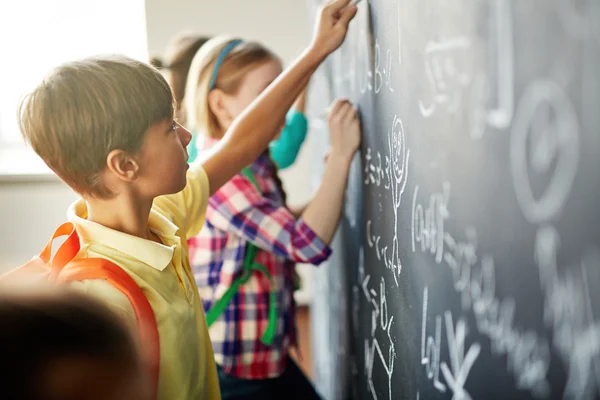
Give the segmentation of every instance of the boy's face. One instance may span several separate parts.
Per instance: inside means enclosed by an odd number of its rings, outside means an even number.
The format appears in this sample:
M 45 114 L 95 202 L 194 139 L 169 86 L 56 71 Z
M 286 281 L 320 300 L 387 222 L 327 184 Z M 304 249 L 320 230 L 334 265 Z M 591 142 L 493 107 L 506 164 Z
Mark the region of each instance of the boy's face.
M 147 198 L 152 198 L 162 195 L 176 193 L 182 190 L 186 184 L 186 172 L 188 168 L 188 155 L 186 147 L 190 143 L 192 135 L 186 128 L 171 120 L 157 122 L 149 128 L 139 154 L 138 159 L 140 169 L 139 176 L 136 180 L 140 193 Z

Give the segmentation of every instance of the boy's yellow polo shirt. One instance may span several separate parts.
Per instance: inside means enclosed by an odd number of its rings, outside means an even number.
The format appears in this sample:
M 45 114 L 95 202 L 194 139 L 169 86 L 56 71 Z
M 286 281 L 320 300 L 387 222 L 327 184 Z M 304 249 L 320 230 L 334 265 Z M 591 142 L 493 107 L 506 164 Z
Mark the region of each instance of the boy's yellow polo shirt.
M 160 351 L 159 400 L 220 399 L 219 385 L 213 353 L 202 304 L 188 259 L 186 238 L 197 234 L 203 224 L 209 195 L 209 184 L 207 174 L 197 162 L 188 170 L 187 185 L 183 192 L 155 199 L 149 220 L 149 227 L 162 240 L 161 244 L 116 231 L 87 220 L 87 205 L 82 199 L 70 206 L 67 219 L 74 223 L 81 238 L 82 248 L 77 257 L 101 257 L 111 260 L 124 269 L 139 285 L 152 305 L 157 321 L 160 339 Z M 100 279 L 73 283 L 74 287 L 99 298 L 110 306 L 130 323 L 133 330 L 137 330 L 137 322 L 135 314 L 128 299 L 111 285 Z

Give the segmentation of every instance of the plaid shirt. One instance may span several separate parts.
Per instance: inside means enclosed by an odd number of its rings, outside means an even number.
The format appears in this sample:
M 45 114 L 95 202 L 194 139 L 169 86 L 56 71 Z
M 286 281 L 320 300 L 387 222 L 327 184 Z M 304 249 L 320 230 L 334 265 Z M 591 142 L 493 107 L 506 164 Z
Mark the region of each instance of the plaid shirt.
M 250 167 L 261 189 L 260 193 L 251 182 L 241 174 L 235 176 L 210 198 L 204 227 L 199 235 L 188 241 L 191 264 L 206 312 L 218 301 L 242 272 L 246 245 L 249 240 L 259 248 L 255 261 L 265 267 L 272 275 L 277 299 L 277 322 L 275 338 L 271 346 L 264 345 L 259 339 L 267 326 L 270 286 L 268 278 L 262 273 L 254 272 L 250 280 L 241 287 L 225 311 L 212 325 L 209 329 L 216 361 L 228 374 L 245 379 L 262 379 L 276 377 L 282 374 L 286 366 L 286 358 L 290 347 L 296 344 L 294 289 L 294 267 L 296 262 L 319 264 L 328 258 L 331 251 L 301 219 L 297 220 L 284 205 L 273 177 L 275 171 L 273 163 L 266 156 L 262 156 Z

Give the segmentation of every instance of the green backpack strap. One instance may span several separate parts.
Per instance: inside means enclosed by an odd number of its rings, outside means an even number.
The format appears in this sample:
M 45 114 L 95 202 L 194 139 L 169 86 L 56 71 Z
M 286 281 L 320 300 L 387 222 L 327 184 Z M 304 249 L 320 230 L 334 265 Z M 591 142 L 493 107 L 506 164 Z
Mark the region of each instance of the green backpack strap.
M 209 327 L 223 314 L 235 295 L 238 291 L 240 286 L 248 282 L 254 271 L 262 272 L 268 278 L 270 285 L 268 320 L 267 327 L 261 338 L 261 342 L 266 345 L 271 345 L 273 341 L 276 331 L 277 314 L 276 303 L 276 294 L 273 288 L 274 284 L 272 275 L 264 266 L 254 262 L 258 249 L 256 246 L 249 242 L 247 242 L 242 274 L 234 280 L 232 284 L 221 298 L 213 304 L 212 308 L 206 313 L 206 319 Z M 245 168 L 242 173 L 260 192 L 260 188 L 250 168 Z
M 242 175 L 250 181 L 254 186 L 257 190 L 257 191 L 261 192 L 260 186 L 259 185 L 250 168 L 251 167 L 246 167 L 241 171 Z

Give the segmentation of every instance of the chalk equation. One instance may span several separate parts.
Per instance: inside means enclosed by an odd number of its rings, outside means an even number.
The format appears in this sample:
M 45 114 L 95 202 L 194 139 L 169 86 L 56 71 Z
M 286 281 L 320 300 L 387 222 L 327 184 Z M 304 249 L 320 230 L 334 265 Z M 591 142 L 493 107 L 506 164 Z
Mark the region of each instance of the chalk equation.
M 425 287 L 423 294 L 422 327 L 421 334 L 421 364 L 424 365 L 427 378 L 432 381 L 434 389 L 443 393 L 447 391 L 452 392 L 452 400 L 472 400 L 465 388 L 465 384 L 472 369 L 481 351 L 481 346 L 477 343 L 470 344 L 465 355 L 466 337 L 468 332 L 467 325 L 464 319 L 459 319 L 455 325 L 450 311 L 445 311 L 443 315 L 446 329 L 446 342 L 450 363 L 441 362 L 442 334 L 443 325 L 441 315 L 435 315 L 435 331 L 434 336 L 428 336 L 427 322 L 428 318 L 428 287 Z M 442 371 L 444 382 L 440 381 L 440 371 Z
M 416 202 L 419 189 L 419 185 L 416 185 L 413 194 L 412 203 L 411 242 L 413 253 L 419 244 L 422 252 L 428 251 L 435 255 L 435 259 L 438 264 L 442 262 L 444 254 L 444 222 L 449 216 L 447 207 L 449 199 L 451 186 L 449 182 L 444 182 L 442 192 L 431 195 L 429 199 L 429 203 L 424 206 Z
M 418 108 L 423 118 L 430 118 L 441 111 L 464 124 L 471 138 L 481 139 L 488 127 L 504 131 L 510 126 L 514 111 L 514 42 L 511 0 L 492 0 L 487 8 L 489 32 L 489 37 L 483 46 L 473 42 L 466 27 L 463 33 L 446 34 L 436 31 L 435 38 L 428 41 L 424 49 L 424 67 L 426 87 L 425 93 L 418 101 Z M 483 67 L 468 63 L 480 48 L 488 52 L 489 62 Z
M 544 309 L 544 319 L 547 325 L 552 327 L 554 334 L 553 346 L 558 352 L 568 371 L 568 378 L 564 396 L 570 399 L 594 399 L 600 396 L 600 322 L 595 321 L 591 304 L 590 285 L 588 278 L 588 269 L 597 268 L 600 264 L 600 254 L 596 249 L 586 253 L 577 268 L 571 268 L 560 274 L 557 258 L 560 247 L 560 236 L 552 226 L 541 226 L 537 233 L 535 249 L 535 258 L 539 267 L 540 279 L 545 296 Z
M 392 121 L 391 129 L 388 135 L 388 153 L 383 157 L 379 151 L 374 155 L 370 148 L 366 149 L 364 160 L 364 185 L 373 185 L 378 188 L 382 187 L 391 195 L 394 218 L 393 225 L 394 233 L 391 243 L 381 243 L 381 236 L 374 233 L 372 229 L 372 220 L 366 221 L 368 247 L 375 249 L 378 260 L 383 260 L 385 266 L 392 271 L 395 284 L 399 285 L 398 279 L 402 270 L 402 264 L 399 251 L 399 212 L 403 194 L 405 190 L 408 178 L 408 169 L 410 157 L 410 150 L 407 145 L 403 122 L 395 115 Z
M 391 337 L 391 331 L 394 318 L 388 311 L 385 280 L 382 277 L 379 285 L 372 288 L 370 284 L 371 276 L 365 273 L 364 263 L 359 264 L 359 279 L 364 297 L 364 299 L 371 308 L 371 324 L 370 328 L 371 336 L 364 339 L 364 346 L 365 372 L 367 379 L 369 388 L 374 400 L 379 400 L 373 381 L 373 371 L 376 363 L 382 367 L 388 378 L 388 395 L 386 399 L 392 400 L 392 377 L 394 370 L 394 364 L 396 355 L 394 342 Z M 386 335 L 385 343 L 381 343 L 375 336 L 378 330 L 383 331 Z M 385 356 L 382 347 L 388 351 Z M 363 257 L 360 261 L 364 261 Z
M 466 37 L 457 36 L 459 37 L 447 38 L 441 41 L 430 41 L 425 48 L 425 72 L 429 87 L 429 92 L 428 99 L 419 100 L 418 105 L 422 116 L 426 118 L 432 116 L 439 107 L 443 107 L 449 114 L 453 114 L 457 112 L 462 102 L 462 91 L 470 82 L 470 78 L 465 72 L 458 67 L 458 60 L 465 58 L 465 52 L 469 50 L 470 46 L 470 40 Z
M 517 388 L 529 390 L 538 397 L 546 397 L 549 393 L 549 384 L 546 376 L 550 363 L 550 350 L 548 342 L 533 331 L 525 331 L 515 326 L 514 315 L 516 304 L 512 297 L 498 298 L 496 294 L 496 285 L 495 262 L 491 255 L 479 255 L 476 228 L 468 227 L 459 238 L 445 228 L 444 222 L 451 214 L 447 207 L 450 194 L 450 183 L 444 183 L 444 190 L 429 196 L 428 208 L 425 212 L 418 200 L 419 186 L 415 187 L 413 196 L 412 219 L 413 252 L 419 251 L 431 255 L 438 264 L 442 263 L 450 269 L 453 288 L 460 295 L 462 308 L 464 312 L 472 311 L 475 318 L 477 331 L 490 340 L 492 354 L 496 356 L 507 356 L 508 369 L 515 375 Z
M 366 1 L 359 5 L 360 10 L 355 19 L 355 23 L 350 26 L 348 36 L 347 45 L 343 45 L 336 53 L 332 54 L 329 64 L 333 66 L 335 73 L 332 77 L 338 93 L 348 97 L 357 103 L 365 93 L 377 95 L 383 91 L 390 93 L 395 93 L 393 78 L 396 64 L 394 60 L 396 55 L 395 50 L 391 47 L 382 46 L 380 42 L 369 28 L 369 5 Z
M 384 57 L 378 41 L 376 38 L 375 47 L 375 59 L 374 90 L 376 95 L 384 88 L 388 89 L 392 94 L 394 91 L 392 81 L 392 72 L 393 58 L 391 49 L 387 49 Z

